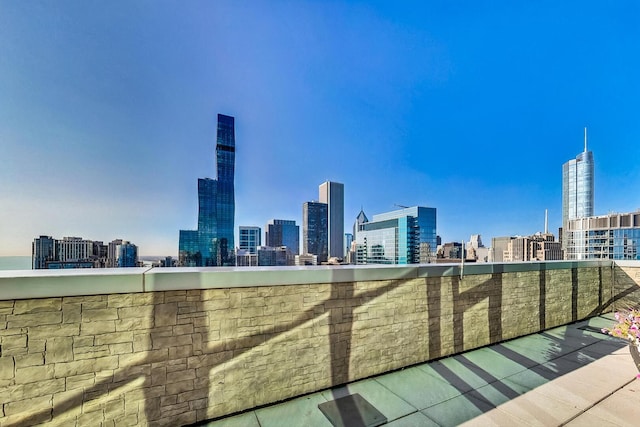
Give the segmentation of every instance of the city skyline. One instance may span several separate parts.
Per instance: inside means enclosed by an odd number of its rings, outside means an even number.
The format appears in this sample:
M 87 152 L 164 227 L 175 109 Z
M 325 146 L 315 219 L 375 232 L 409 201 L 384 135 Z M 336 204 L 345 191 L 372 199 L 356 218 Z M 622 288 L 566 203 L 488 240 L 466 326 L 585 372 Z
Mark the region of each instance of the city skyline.
M 581 151 L 585 125 L 589 131 L 589 150 L 595 154 L 594 216 L 640 209 L 640 195 L 629 190 L 640 186 L 639 75 L 637 2 L 623 1 L 609 6 L 595 1 L 530 4 L 493 3 L 452 5 L 447 2 L 388 4 L 286 2 L 145 3 L 108 5 L 92 2 L 40 2 L 27 0 L 0 4 L 0 176 L 0 256 L 30 255 L 32 240 L 39 235 L 108 237 L 125 236 L 139 246 L 142 255 L 177 255 L 179 231 L 198 222 L 196 179 L 213 175 L 217 112 L 236 117 L 235 234 L 239 225 L 263 226 L 269 218 L 288 218 L 302 225 L 301 204 L 316 198 L 317 184 L 331 180 L 345 184 L 344 221 L 347 232 L 361 208 L 370 213 L 391 211 L 398 205 L 435 207 L 438 211 L 438 233 L 445 242 L 467 240 L 471 234 L 481 234 L 486 242 L 494 236 L 527 235 L 543 229 L 544 210 L 549 209 L 549 230 L 555 235 L 562 222 L 562 165 Z

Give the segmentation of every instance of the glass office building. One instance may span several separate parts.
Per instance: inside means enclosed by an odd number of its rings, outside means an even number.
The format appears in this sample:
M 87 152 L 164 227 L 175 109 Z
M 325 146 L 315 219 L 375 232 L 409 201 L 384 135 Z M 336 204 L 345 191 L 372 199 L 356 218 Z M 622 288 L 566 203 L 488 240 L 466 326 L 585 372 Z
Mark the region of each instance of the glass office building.
M 295 220 L 289 220 L 273 219 L 267 224 L 266 228 L 265 239 L 267 247 L 278 247 L 285 246 L 289 249 L 291 253 L 295 255 L 299 254 L 299 226 L 295 224 Z
M 567 260 L 603 259 L 624 260 L 640 260 L 640 212 L 604 215 L 570 220 L 566 231 L 568 251 L 564 254 Z
M 179 264 L 185 266 L 211 266 L 232 265 L 236 263 L 233 255 L 234 241 L 234 227 L 235 205 L 234 187 L 235 145 L 234 117 L 218 114 L 216 150 L 216 167 L 217 179 L 204 178 L 198 179 L 198 230 L 181 230 L 179 238 Z
M 435 258 L 437 249 L 436 218 L 436 209 L 432 208 L 415 206 L 373 216 L 372 220 L 357 224 L 357 229 L 355 237 L 356 245 L 356 264 L 418 264 L 422 260 Z
M 242 250 L 247 251 L 247 253 L 253 255 L 257 254 L 257 247 L 262 246 L 261 237 L 261 228 L 256 226 L 239 226 L 239 249 Z
M 131 243 L 127 242 L 119 246 L 118 267 L 136 267 L 138 263 L 138 250 L 137 246 Z
M 585 142 L 584 151 L 563 165 L 562 218 L 563 233 L 562 238 L 562 243 L 565 254 L 569 251 L 567 229 L 569 221 L 575 219 L 589 217 L 594 215 L 594 165 L 593 152 L 587 151 L 586 130 L 585 128 Z
M 328 205 L 324 203 L 314 202 L 305 202 L 303 205 L 303 255 L 312 254 L 317 256 L 317 263 L 326 262 L 328 259 Z

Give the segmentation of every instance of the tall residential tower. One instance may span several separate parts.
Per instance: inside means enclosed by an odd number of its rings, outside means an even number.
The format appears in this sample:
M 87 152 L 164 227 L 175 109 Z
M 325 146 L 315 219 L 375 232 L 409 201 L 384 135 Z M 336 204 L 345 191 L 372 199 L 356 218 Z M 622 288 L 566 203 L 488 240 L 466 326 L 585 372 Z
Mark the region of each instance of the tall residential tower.
M 234 240 L 234 221 L 235 209 L 234 186 L 235 147 L 234 117 L 218 114 L 216 153 L 216 165 L 217 179 L 204 178 L 198 179 L 198 197 L 199 205 L 197 230 L 180 230 L 179 243 L 179 264 L 185 266 L 212 266 L 233 265 L 235 261 L 233 256 Z

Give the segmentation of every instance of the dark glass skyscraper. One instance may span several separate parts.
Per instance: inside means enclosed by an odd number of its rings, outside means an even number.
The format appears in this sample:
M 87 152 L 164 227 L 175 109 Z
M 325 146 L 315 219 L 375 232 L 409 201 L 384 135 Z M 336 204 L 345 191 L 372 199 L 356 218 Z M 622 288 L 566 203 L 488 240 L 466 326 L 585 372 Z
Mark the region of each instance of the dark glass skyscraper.
M 299 254 L 299 226 L 295 224 L 295 220 L 289 220 L 273 219 L 266 225 L 266 245 L 269 247 L 276 247 L 285 246 L 295 255 Z
M 317 255 L 319 263 L 328 261 L 328 240 L 329 236 L 328 229 L 328 205 L 324 203 L 314 202 L 305 202 L 303 205 L 303 254 L 312 254 Z
M 179 264 L 185 266 L 211 266 L 234 265 L 234 258 L 232 252 L 234 245 L 234 224 L 235 208 L 234 185 L 235 147 L 234 117 L 218 114 L 216 152 L 216 167 L 217 179 L 203 178 L 198 179 L 198 197 L 199 205 L 197 230 L 181 230 L 179 240 Z

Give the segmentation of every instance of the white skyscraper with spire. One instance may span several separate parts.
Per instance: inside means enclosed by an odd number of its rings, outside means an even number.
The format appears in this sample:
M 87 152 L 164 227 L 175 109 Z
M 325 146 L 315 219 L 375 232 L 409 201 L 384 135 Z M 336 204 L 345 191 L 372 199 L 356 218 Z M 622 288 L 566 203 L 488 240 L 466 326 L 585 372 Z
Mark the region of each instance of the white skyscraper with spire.
M 571 250 L 567 244 L 568 221 L 573 219 L 589 217 L 594 215 L 594 166 L 593 153 L 587 149 L 587 129 L 585 126 L 584 131 L 584 151 L 563 165 L 563 177 L 562 206 L 563 218 L 562 225 L 563 229 L 562 236 L 562 246 L 565 253 L 565 259 L 571 259 L 567 251 Z

